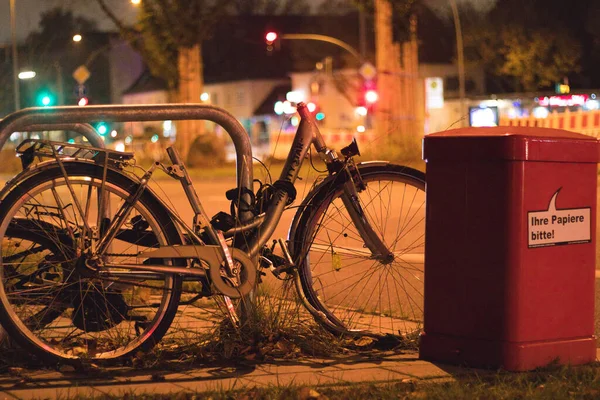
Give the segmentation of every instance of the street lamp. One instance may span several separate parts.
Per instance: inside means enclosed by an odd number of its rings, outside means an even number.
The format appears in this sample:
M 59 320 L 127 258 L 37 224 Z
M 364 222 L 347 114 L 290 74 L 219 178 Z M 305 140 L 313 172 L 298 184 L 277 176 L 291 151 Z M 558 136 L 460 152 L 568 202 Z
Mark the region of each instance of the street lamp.
M 11 29 L 12 51 L 13 77 L 15 107 L 16 112 L 20 109 L 20 96 L 18 76 L 18 65 L 16 35 L 16 25 L 15 4 L 15 0 L 10 0 L 10 21 Z
M 325 42 L 330 43 L 342 48 L 348 52 L 356 59 L 360 62 L 362 62 L 362 58 L 358 51 L 352 47 L 352 46 L 345 42 L 336 38 L 329 36 L 317 34 L 281 34 L 280 37 L 283 40 L 313 40 Z M 269 46 L 273 44 L 277 40 L 279 36 L 276 32 L 270 31 L 265 36 L 266 41 Z
M 36 72 L 34 71 L 23 71 L 18 74 L 18 78 L 22 80 L 25 80 L 32 79 L 36 76 Z
M 461 113 L 464 112 L 465 92 L 465 80 L 464 57 L 464 50 L 461 25 L 457 7 L 456 0 L 449 0 L 453 15 L 455 30 L 457 47 L 457 51 L 459 82 L 459 94 L 461 106 Z
M 72 39 L 74 43 L 75 42 L 80 42 L 82 39 L 82 35 L 80 34 L 75 34 Z

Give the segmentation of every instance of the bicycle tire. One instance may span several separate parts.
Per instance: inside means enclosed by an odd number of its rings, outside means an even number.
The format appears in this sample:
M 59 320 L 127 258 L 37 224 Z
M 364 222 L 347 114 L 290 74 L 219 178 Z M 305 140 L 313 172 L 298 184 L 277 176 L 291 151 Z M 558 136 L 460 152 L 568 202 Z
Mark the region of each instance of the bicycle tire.
M 67 178 L 76 196 L 86 200 L 86 214 L 90 221 L 99 221 L 97 209 L 104 168 L 93 163 L 70 161 L 63 163 L 67 179 L 57 164 L 46 165 L 29 175 L 5 193 L 0 212 L 0 236 L 2 240 L 0 264 L 0 322 L 10 336 L 22 347 L 44 360 L 55 362 L 81 360 L 99 361 L 123 358 L 151 348 L 163 337 L 175 317 L 181 293 L 181 276 L 171 274 L 155 277 L 156 285 L 142 284 L 139 278 L 117 279 L 84 274 L 76 264 L 78 258 L 74 243 L 79 239 L 76 234 L 84 218 L 77 219 L 72 194 L 68 205 L 62 201 L 68 201 Z M 138 254 L 140 248 L 181 244 L 180 234 L 165 209 L 151 191 L 145 190 L 135 205 L 129 221 L 137 241 L 112 244 L 114 250 L 129 246 L 127 252 Z M 15 275 L 8 274 L 10 254 L 15 247 L 10 241 L 13 237 L 55 244 L 50 251 L 62 253 L 44 259 L 46 272 L 52 270 L 47 276 L 27 282 L 27 292 L 15 284 Z M 104 184 L 108 204 L 119 205 L 139 187 L 139 183 L 117 170 L 108 168 Z M 16 276 L 23 280 L 29 272 L 38 275 L 42 261 L 26 259 L 27 262 L 11 263 L 10 268 L 22 268 Z M 61 304 L 58 317 L 43 324 L 27 316 L 49 311 Z M 182 264 L 174 260 L 157 260 L 161 263 Z M 122 252 L 113 254 L 105 257 L 125 257 Z M 19 226 L 23 218 L 27 219 L 29 225 Z M 53 264 L 49 260 L 61 260 Z M 73 239 L 70 244 L 66 237 Z
M 386 163 L 358 164 L 358 169 L 366 186 L 365 190 L 359 192 L 360 202 L 373 228 L 381 235 L 384 242 L 389 245 L 395 256 L 393 263 L 383 264 L 370 258 L 370 253 L 351 222 L 340 198 L 344 184 L 334 177 L 323 182 L 309 194 L 295 217 L 290 233 L 290 248 L 298 269 L 297 289 L 301 291 L 313 308 L 325 315 L 330 324 L 322 324 L 328 329 L 340 333 L 380 337 L 388 335 L 405 336 L 419 331 L 422 324 L 423 314 L 424 273 L 423 266 L 425 223 L 425 173 L 407 167 Z M 388 205 L 375 205 L 377 199 L 386 200 Z M 334 218 L 341 218 L 341 223 Z

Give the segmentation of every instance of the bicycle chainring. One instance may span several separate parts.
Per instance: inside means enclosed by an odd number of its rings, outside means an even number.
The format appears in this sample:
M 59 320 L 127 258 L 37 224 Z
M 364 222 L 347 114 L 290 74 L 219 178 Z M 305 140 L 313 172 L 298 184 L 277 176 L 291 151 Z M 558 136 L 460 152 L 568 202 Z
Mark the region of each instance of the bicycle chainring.
M 234 249 L 231 256 L 240 269 L 240 273 L 233 279 L 228 277 L 224 270 L 225 268 L 221 265 L 210 265 L 209 270 L 209 274 L 213 287 L 221 294 L 233 298 L 239 298 L 247 295 L 255 288 L 257 276 L 256 268 L 251 259 L 240 250 Z

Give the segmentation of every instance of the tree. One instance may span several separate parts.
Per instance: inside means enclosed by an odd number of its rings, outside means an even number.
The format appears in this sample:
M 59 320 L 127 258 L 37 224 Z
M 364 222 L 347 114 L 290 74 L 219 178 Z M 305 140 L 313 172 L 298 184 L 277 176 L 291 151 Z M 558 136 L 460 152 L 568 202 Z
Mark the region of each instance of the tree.
M 480 12 L 463 4 L 461 8 L 461 18 L 464 22 L 464 33 L 465 53 L 470 61 L 478 63 L 484 67 L 490 79 L 492 90 L 506 91 L 535 90 L 550 88 L 554 83 L 562 81 L 564 77 L 576 74 L 579 70 L 580 59 L 583 52 L 584 33 L 582 30 L 586 7 L 591 3 L 587 0 L 567 4 L 560 0 L 498 0 L 495 6 L 487 12 Z
M 75 16 L 71 11 L 62 9 L 61 7 L 57 7 L 42 13 L 39 24 L 39 30 L 31 33 L 28 37 L 27 40 L 29 46 L 35 45 L 39 52 L 41 46 L 44 46 L 43 51 L 49 51 L 60 50 L 64 48 L 66 43 L 70 43 L 74 34 L 95 31 L 97 27 L 96 22 L 80 16 Z
M 239 15 L 278 15 L 282 14 L 287 15 L 304 15 L 310 13 L 310 7 L 305 0 L 284 1 L 280 0 L 232 0 L 231 3 L 233 13 Z
M 172 101 L 197 103 L 202 92 L 203 78 L 202 44 L 211 37 L 215 27 L 226 15 L 238 13 L 299 12 L 306 9 L 306 2 L 297 0 L 280 1 L 266 0 L 143 0 L 137 22 L 134 26 L 127 26 L 113 13 L 104 0 L 96 0 L 103 11 L 115 24 L 124 38 L 139 52 L 154 76 L 164 79 L 169 86 Z M 177 142 L 180 150 L 185 158 L 194 136 L 202 131 L 202 124 L 197 121 L 183 121 L 178 126 Z
M 529 33 L 522 27 L 513 27 L 509 32 L 501 32 L 501 45 L 499 52 L 505 61 L 496 67 L 495 71 L 502 75 L 515 78 L 517 90 L 533 91 L 553 86 L 556 82 L 560 82 L 570 73 L 579 71 L 578 63 L 580 55 L 580 47 L 577 42 L 560 32 L 548 29 L 542 29 Z
M 41 18 L 37 30 L 30 33 L 27 37 L 24 45 L 19 47 L 19 61 L 22 67 L 34 70 L 37 74 L 35 79 L 21 82 L 21 107 L 25 107 L 39 105 L 38 95 L 42 90 L 53 94 L 53 104 L 76 104 L 69 99 L 64 99 L 73 92 L 74 81 L 70 77 L 75 68 L 83 63 L 89 53 L 106 45 L 108 40 L 107 35 L 95 32 L 96 28 L 96 22 L 80 16 L 74 15 L 71 11 L 56 7 L 41 14 Z M 93 73 L 94 77 L 89 83 L 94 87 L 94 94 L 97 100 L 108 101 L 109 86 L 103 74 Z M 82 43 L 74 43 L 72 39 L 75 33 L 82 34 L 85 39 Z M 103 63 L 98 63 L 97 67 L 104 71 L 108 67 Z
M 137 22 L 134 26 L 127 26 L 116 16 L 103 0 L 96 0 L 107 16 L 114 22 L 123 37 L 140 53 L 153 75 L 165 80 L 169 87 L 172 101 L 187 103 L 197 103 L 202 92 L 203 82 L 203 68 L 201 50 L 202 42 L 209 38 L 216 23 L 228 12 L 230 1 L 190 0 L 143 0 Z M 178 124 L 177 142 L 182 155 L 186 157 L 194 136 L 202 132 L 203 125 L 197 121 L 183 121 Z

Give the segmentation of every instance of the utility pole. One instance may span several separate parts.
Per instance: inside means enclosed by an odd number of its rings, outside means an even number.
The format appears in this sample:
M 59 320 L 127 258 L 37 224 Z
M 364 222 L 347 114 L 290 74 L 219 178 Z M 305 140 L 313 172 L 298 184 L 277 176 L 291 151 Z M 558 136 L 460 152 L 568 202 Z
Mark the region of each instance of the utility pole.
M 366 14 L 362 6 L 359 10 L 359 44 L 360 54 L 363 60 L 366 60 L 367 55 L 366 52 L 367 47 L 366 32 Z
M 462 33 L 461 24 L 457 7 L 456 0 L 449 0 L 453 15 L 455 30 L 457 50 L 458 73 L 459 77 L 459 96 L 460 100 L 461 114 L 465 112 L 465 98 L 466 94 L 465 87 L 465 80 L 464 57 L 464 50 Z
M 20 95 L 18 73 L 18 56 L 16 36 L 16 23 L 15 4 L 15 0 L 10 0 L 10 22 L 11 28 L 12 50 L 13 77 L 14 92 L 15 110 L 17 112 L 20 108 Z
M 392 16 L 390 3 L 386 0 L 375 0 L 375 31 L 376 51 L 377 87 L 379 98 L 375 112 L 374 118 L 376 133 L 386 138 L 388 145 L 392 140 L 390 119 L 392 111 L 394 96 L 393 79 L 390 73 L 393 70 L 390 58 L 394 53 L 390 48 L 393 42 L 391 26 L 391 20 Z

